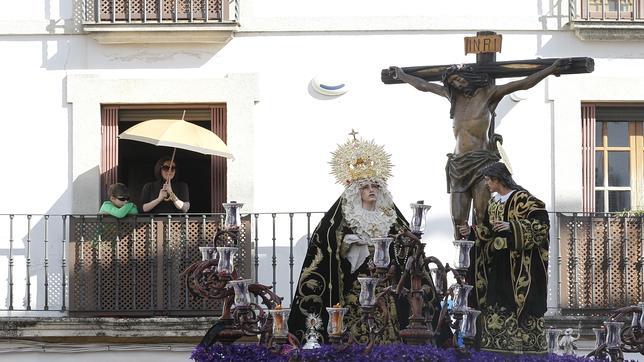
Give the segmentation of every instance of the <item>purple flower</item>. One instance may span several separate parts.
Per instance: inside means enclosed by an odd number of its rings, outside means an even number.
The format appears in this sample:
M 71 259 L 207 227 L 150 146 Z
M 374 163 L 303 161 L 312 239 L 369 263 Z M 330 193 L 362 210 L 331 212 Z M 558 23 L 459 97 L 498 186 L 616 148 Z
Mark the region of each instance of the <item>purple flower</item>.
M 461 352 L 454 349 L 443 349 L 428 345 L 416 345 L 394 344 L 374 346 L 370 353 L 366 353 L 364 346 L 354 345 L 345 348 L 332 345 L 323 345 L 319 349 L 306 350 L 283 348 L 276 348 L 274 352 L 263 346 L 252 344 L 226 345 L 216 344 L 209 347 L 197 346 L 193 351 L 191 357 L 194 361 L 203 362 L 221 361 L 232 362 L 244 362 L 248 361 L 259 362 L 270 361 L 335 362 L 360 362 L 373 361 L 384 362 L 417 361 L 425 362 L 436 361 L 460 362 L 465 361 L 481 361 L 504 362 L 508 361 L 525 362 L 579 362 L 592 360 L 574 356 L 546 355 L 508 355 L 481 351 Z

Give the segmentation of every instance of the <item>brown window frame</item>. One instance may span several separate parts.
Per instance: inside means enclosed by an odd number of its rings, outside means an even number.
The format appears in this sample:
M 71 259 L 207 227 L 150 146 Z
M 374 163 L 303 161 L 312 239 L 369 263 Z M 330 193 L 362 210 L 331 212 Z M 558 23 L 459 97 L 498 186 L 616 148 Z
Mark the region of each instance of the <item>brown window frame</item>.
M 644 209 L 644 119 L 626 119 L 622 120 L 628 123 L 628 146 L 608 146 L 608 142 L 606 128 L 608 123 L 615 120 L 596 119 L 597 107 L 610 108 L 617 108 L 626 110 L 630 107 L 644 107 L 644 103 L 638 104 L 609 103 L 609 104 L 596 103 L 592 104 L 582 104 L 582 187 L 583 191 L 582 204 L 582 212 L 608 212 L 609 208 L 608 192 L 613 191 L 630 191 L 630 210 Z M 629 152 L 629 175 L 630 181 L 628 186 L 612 186 L 608 185 L 609 179 L 608 156 L 610 152 L 625 152 Z M 595 158 L 598 152 L 602 152 L 602 159 L 603 185 L 596 187 Z M 595 191 L 602 191 L 604 210 L 596 210 Z M 602 122 L 602 140 L 601 145 L 596 145 L 596 122 Z
M 227 108 L 225 103 L 212 103 L 207 104 L 131 104 L 123 105 L 101 104 L 101 152 L 100 173 L 100 200 L 107 200 L 107 188 L 118 180 L 118 124 L 119 118 L 118 111 L 124 109 L 204 109 L 209 108 L 211 117 L 211 130 L 227 144 Z M 227 201 L 227 161 L 224 157 L 211 156 L 210 165 L 210 173 L 212 182 L 210 183 L 211 201 L 211 212 L 220 213 L 224 211 L 221 204 Z

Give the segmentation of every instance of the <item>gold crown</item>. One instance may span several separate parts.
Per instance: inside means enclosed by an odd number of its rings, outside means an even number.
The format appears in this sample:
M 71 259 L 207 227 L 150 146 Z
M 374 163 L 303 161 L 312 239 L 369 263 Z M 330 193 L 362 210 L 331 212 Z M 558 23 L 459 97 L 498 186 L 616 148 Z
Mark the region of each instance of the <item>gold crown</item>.
M 332 167 L 331 173 L 335 176 L 338 183 L 348 185 L 357 180 L 364 179 L 377 179 L 385 181 L 391 176 L 391 168 L 390 155 L 386 153 L 383 146 L 375 144 L 374 141 L 367 141 L 355 138 L 355 133 L 352 131 L 354 138 L 339 146 L 335 152 L 332 152 L 332 159 L 330 163 Z

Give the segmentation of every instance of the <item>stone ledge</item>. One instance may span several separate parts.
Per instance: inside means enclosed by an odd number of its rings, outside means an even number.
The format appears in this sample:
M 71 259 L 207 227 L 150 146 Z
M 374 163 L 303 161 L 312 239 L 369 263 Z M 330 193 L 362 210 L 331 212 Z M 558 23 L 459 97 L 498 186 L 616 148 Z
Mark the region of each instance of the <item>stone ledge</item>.
M 16 339 L 24 339 L 36 341 L 90 343 L 198 343 L 202 337 L 217 319 L 212 317 L 168 318 L 162 317 L 148 318 L 31 318 L 6 318 L 0 322 L 0 337 Z
M 108 24 L 84 24 L 83 29 L 87 34 L 102 44 L 165 44 L 188 43 L 206 43 L 225 44 L 229 42 L 238 28 L 237 24 L 232 23 L 211 24 L 213 23 L 193 24 L 156 24 L 152 23 L 148 24 Z
M 572 21 L 569 26 L 574 31 L 576 36 L 581 40 L 588 41 L 639 41 L 644 40 L 644 22 L 620 21 Z
M 592 328 L 599 328 L 608 316 L 588 316 L 566 315 L 545 316 L 545 323 L 546 327 L 552 327 L 560 329 L 571 328 L 577 330 L 581 324 L 581 334 L 584 336 L 592 336 L 594 339 Z

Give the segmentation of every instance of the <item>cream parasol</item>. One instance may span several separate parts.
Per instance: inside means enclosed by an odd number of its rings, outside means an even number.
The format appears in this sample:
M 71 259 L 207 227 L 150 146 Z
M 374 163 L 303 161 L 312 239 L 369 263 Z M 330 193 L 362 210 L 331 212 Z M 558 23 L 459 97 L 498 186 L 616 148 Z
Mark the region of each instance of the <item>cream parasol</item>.
M 209 155 L 214 155 L 232 159 L 234 158 L 227 145 L 214 133 L 207 129 L 183 120 L 173 119 L 152 119 L 140 123 L 128 129 L 120 134 L 118 138 L 143 142 L 159 146 L 174 147 L 173 158 L 177 147 L 179 148 Z

